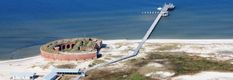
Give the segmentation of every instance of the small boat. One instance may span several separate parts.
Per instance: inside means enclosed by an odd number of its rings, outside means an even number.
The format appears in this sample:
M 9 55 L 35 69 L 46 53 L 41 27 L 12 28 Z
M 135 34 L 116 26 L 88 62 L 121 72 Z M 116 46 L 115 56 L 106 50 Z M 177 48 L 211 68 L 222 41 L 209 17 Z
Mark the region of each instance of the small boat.
M 158 11 L 162 10 L 162 7 L 158 7 L 157 10 L 160 10 Z

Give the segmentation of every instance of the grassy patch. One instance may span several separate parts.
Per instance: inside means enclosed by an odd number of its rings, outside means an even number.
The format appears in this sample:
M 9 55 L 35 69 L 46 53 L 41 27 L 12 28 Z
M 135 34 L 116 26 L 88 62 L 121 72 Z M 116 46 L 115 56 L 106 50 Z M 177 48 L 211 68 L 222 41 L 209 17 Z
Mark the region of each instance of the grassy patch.
M 147 77 L 145 77 L 137 72 L 137 70 L 133 68 L 130 69 L 128 69 L 121 71 L 123 70 L 116 70 L 116 72 L 114 72 L 106 70 L 94 70 L 90 72 L 88 72 L 88 76 L 83 79 L 86 80 L 153 80 Z
M 164 70 L 173 71 L 176 73 L 175 76 L 177 75 L 186 74 L 191 74 L 196 73 L 202 71 L 233 71 L 233 64 L 227 61 L 221 61 L 209 60 L 205 58 L 197 56 L 191 56 L 186 53 L 180 52 L 151 52 L 153 53 L 148 53 L 148 55 L 144 58 L 131 59 L 126 62 L 125 64 L 129 66 L 129 68 L 123 70 L 119 69 L 114 69 L 94 70 L 88 73 L 89 75 L 83 80 L 155 80 L 148 77 L 144 76 L 144 74 L 140 72 L 140 69 L 149 63 L 153 63 L 153 62 L 161 64 L 165 66 L 163 68 L 158 68 L 159 71 L 159 69 L 162 71 Z M 145 69 L 149 69 L 147 68 L 142 68 Z
M 167 44 L 163 45 L 159 45 L 161 46 L 156 49 L 156 50 L 165 51 L 163 50 L 168 50 L 179 49 L 179 44 Z
M 65 68 L 72 69 L 76 67 L 76 65 L 74 64 L 63 64 L 59 65 L 56 65 L 57 68 Z
M 209 60 L 205 58 L 197 56 L 190 56 L 186 54 L 181 55 L 177 55 L 171 54 L 164 52 L 166 53 L 153 53 L 149 55 L 148 54 L 148 59 L 152 60 L 155 59 L 168 59 L 171 63 L 171 64 L 173 67 L 173 69 L 176 73 L 176 75 L 183 74 L 192 73 L 196 73 L 202 71 L 209 71 L 207 70 L 216 71 L 233 71 L 233 67 L 231 66 L 233 66 L 230 62 L 224 61 L 219 61 Z
M 119 72 L 121 71 L 115 72 L 108 71 L 106 70 L 107 71 L 103 70 L 96 70 L 89 72 L 87 78 L 86 76 L 84 80 L 123 80 L 124 79 L 124 75 L 127 75 L 131 72 L 125 71 L 127 72 Z
M 129 80 L 145 80 L 146 78 L 138 73 L 134 73 L 130 75 Z
M 71 79 L 76 77 L 76 75 L 64 75 L 60 77 L 61 78 L 57 80 L 71 80 Z
M 128 65 L 130 65 L 136 67 L 141 67 L 149 63 L 150 61 L 144 58 L 141 58 L 137 59 L 131 59 L 125 63 Z
M 107 62 L 106 61 L 98 59 L 95 60 L 90 64 L 87 66 L 91 67 L 101 63 Z

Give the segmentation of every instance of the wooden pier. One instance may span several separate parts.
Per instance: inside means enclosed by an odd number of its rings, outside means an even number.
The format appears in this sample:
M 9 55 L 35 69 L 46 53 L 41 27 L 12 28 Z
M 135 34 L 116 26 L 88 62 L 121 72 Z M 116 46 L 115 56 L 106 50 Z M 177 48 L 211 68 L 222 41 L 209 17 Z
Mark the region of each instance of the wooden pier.
M 132 53 L 129 53 L 129 55 L 123 57 L 116 60 L 115 60 L 101 64 L 97 65 L 86 70 L 87 71 L 94 69 L 98 67 L 104 66 L 110 64 L 115 63 L 120 61 L 125 60 L 127 59 L 138 55 L 139 51 L 142 47 L 143 45 L 150 36 L 156 26 L 161 18 L 165 16 L 168 16 L 168 11 L 173 9 L 176 7 L 171 3 L 167 3 L 169 4 L 164 4 L 164 5 L 160 11 L 158 15 L 150 27 L 147 31 L 146 33 L 139 44 L 138 45 L 133 51 Z

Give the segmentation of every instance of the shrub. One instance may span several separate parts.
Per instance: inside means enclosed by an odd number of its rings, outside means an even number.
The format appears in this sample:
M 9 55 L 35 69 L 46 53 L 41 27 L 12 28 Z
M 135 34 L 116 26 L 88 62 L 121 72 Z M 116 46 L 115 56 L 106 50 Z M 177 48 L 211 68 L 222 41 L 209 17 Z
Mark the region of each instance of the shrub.
M 138 73 L 134 73 L 130 75 L 130 80 L 145 80 L 145 77 L 141 75 Z
M 205 71 L 209 70 L 214 71 L 233 71 L 233 64 L 229 63 L 231 62 L 225 61 L 221 61 L 209 60 L 205 58 L 197 56 L 190 56 L 186 54 L 178 55 L 171 54 L 164 52 L 166 53 L 161 52 L 163 53 L 153 53 L 148 56 L 148 59 L 168 59 L 171 63 L 172 67 L 173 65 L 173 69 L 177 74 L 175 75 L 190 73 L 196 73 L 201 71 Z
M 64 64 L 60 65 L 56 65 L 57 68 L 67 68 L 72 69 L 76 67 L 76 65 L 74 64 Z

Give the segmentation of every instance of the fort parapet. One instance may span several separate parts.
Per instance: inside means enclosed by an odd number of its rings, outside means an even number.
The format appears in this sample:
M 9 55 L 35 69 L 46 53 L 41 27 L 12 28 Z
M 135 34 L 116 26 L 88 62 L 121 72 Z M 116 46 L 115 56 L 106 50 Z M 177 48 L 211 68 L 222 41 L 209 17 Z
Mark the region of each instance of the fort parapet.
M 94 38 L 73 38 L 71 39 L 65 39 L 57 40 L 53 41 L 41 46 L 40 48 L 41 54 L 41 56 L 48 60 L 57 61 L 75 61 L 82 60 L 93 59 L 97 58 L 98 52 L 102 45 L 102 41 L 98 39 Z

